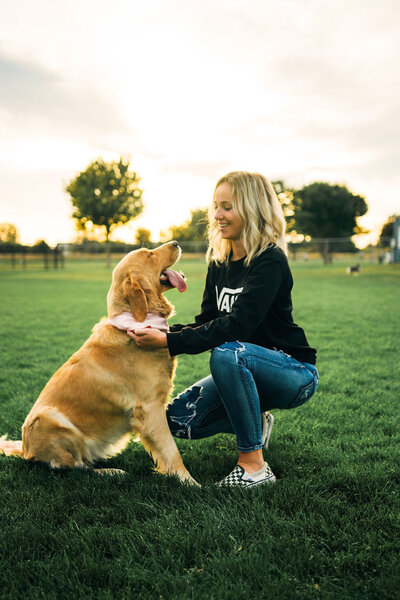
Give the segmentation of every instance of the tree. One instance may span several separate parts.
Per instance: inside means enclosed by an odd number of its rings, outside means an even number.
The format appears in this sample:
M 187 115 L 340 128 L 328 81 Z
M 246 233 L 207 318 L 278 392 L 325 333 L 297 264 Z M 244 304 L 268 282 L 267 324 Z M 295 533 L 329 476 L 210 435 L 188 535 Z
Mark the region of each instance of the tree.
M 32 252 L 45 254 L 49 252 L 50 248 L 46 241 L 42 239 L 43 240 L 39 240 L 31 247 Z
M 382 247 L 386 247 L 389 245 L 388 238 L 392 239 L 394 232 L 394 223 L 398 215 L 391 215 L 387 220 L 382 227 L 381 232 L 379 237 L 378 246 Z
M 287 225 L 286 229 L 288 233 L 294 229 L 294 209 L 293 204 L 294 194 L 295 190 L 291 188 L 286 187 L 283 180 L 277 180 L 271 182 L 274 188 L 276 194 L 280 202 Z
M 138 228 L 136 232 L 135 240 L 137 244 L 141 244 L 143 246 L 151 242 L 151 233 L 148 229 L 142 228 Z
M 345 186 L 333 185 L 323 182 L 316 182 L 294 191 L 293 202 L 293 226 L 296 232 L 319 239 L 326 238 L 323 242 L 319 242 L 319 250 L 326 263 L 331 261 L 331 253 L 334 248 L 332 241 L 327 240 L 327 238 L 347 238 L 351 245 L 351 236 L 365 232 L 357 223 L 357 218 L 365 214 L 368 209 L 365 199 L 361 196 L 352 194 Z
M 208 219 L 207 214 L 207 209 L 196 209 L 191 211 L 191 218 L 181 225 L 179 226 L 174 226 L 170 227 L 170 238 L 179 241 L 206 241 L 206 236 Z
M 0 242 L 10 244 L 16 244 L 18 236 L 16 227 L 12 224 L 8 223 L 0 223 Z
M 108 240 L 112 230 L 138 216 L 143 211 L 142 191 L 138 186 L 140 180 L 135 172 L 129 170 L 129 160 L 125 160 L 121 157 L 119 161 L 106 162 L 101 159 L 94 161 L 65 187 L 65 191 L 70 194 L 73 205 L 75 209 L 72 216 L 77 222 L 78 229 L 85 230 L 92 224 L 104 230 L 107 247 L 107 263 L 110 264 L 110 257 Z

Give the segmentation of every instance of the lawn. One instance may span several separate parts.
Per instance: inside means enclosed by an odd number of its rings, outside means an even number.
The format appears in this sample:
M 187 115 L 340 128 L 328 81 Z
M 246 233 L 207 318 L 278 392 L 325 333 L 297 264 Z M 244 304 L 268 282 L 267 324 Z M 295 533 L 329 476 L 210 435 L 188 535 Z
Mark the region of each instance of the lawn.
M 177 441 L 186 466 L 203 487 L 195 489 L 154 473 L 148 456 L 140 444 L 134 443 L 107 464 L 127 471 L 126 477 L 106 478 L 84 471 L 55 471 L 14 458 L 0 457 L 0 598 L 5 599 L 180 599 L 184 600 L 279 599 L 399 599 L 399 455 L 398 404 L 400 396 L 399 374 L 400 270 L 396 265 L 365 265 L 359 277 L 347 277 L 343 263 L 324 267 L 317 263 L 293 263 L 295 319 L 305 327 L 310 343 L 317 347 L 320 389 L 310 402 L 292 411 L 275 411 L 275 425 L 266 457 L 278 479 L 277 485 L 263 486 L 250 490 L 222 490 L 213 485 L 235 465 L 236 453 L 234 436 L 222 435 L 199 441 Z M 19 440 L 21 423 L 49 377 L 86 340 L 94 323 L 105 314 L 110 274 L 102 262 L 67 262 L 65 270 L 45 270 L 38 265 L 25 270 L 0 266 L 0 433 Z M 167 296 L 175 304 L 178 322 L 190 322 L 200 306 L 206 264 L 200 260 L 182 260 L 182 267 L 188 276 L 189 290 L 183 295 L 172 289 Z M 207 373 L 209 353 L 198 356 L 180 356 L 175 385 L 177 392 Z

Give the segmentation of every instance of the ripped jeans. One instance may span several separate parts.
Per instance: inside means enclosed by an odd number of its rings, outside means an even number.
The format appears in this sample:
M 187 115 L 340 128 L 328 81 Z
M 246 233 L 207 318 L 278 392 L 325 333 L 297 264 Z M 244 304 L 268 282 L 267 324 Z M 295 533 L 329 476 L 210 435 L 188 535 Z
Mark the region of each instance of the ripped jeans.
M 318 373 L 315 366 L 307 363 L 302 363 L 281 351 L 271 350 L 250 343 L 228 342 L 212 350 L 210 361 L 211 375 L 197 382 L 174 399 L 167 409 L 167 418 L 170 429 L 173 435 L 180 438 L 197 439 L 208 437 L 220 433 L 235 433 L 237 440 L 238 451 L 249 452 L 262 448 L 262 435 L 261 412 L 273 409 L 289 409 L 299 406 L 311 398 L 318 386 Z

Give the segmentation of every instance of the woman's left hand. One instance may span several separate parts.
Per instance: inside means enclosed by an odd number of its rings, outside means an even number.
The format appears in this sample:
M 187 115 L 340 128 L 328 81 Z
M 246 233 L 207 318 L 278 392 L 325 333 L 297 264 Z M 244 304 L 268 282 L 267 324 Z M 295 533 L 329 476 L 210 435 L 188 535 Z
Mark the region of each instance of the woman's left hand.
M 127 331 L 128 336 L 133 339 L 136 343 L 141 349 L 148 350 L 160 348 L 168 348 L 167 337 L 165 333 L 157 329 L 148 327 L 149 328 L 138 329 L 134 331 Z

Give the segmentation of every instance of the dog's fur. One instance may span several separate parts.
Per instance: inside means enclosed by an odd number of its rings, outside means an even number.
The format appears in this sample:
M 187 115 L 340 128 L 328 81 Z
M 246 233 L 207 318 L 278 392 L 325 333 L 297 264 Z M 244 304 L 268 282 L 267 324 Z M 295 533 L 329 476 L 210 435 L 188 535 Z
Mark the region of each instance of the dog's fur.
M 137 434 L 147 451 L 151 454 L 160 472 L 177 475 L 183 481 L 195 482 L 184 466 L 168 426 L 165 411 L 171 389 L 176 360 L 171 358 L 167 349 L 148 351 L 141 350 L 125 332 L 116 328 L 104 317 L 93 329 L 93 333 L 80 349 L 55 373 L 45 387 L 28 415 L 22 428 L 22 441 L 15 442 L 0 438 L 0 452 L 18 455 L 27 460 L 44 462 L 55 468 L 71 467 L 91 467 L 96 460 L 110 457 L 123 449 L 133 434 Z M 148 312 L 158 313 L 167 319 L 173 308 L 161 293 L 173 286 L 160 281 L 160 274 L 180 257 L 180 249 L 176 242 L 170 242 L 153 250 L 141 249 L 128 253 L 113 271 L 112 282 L 107 298 L 108 316 L 112 317 L 129 310 L 137 321 L 143 321 Z M 115 473 L 113 469 L 95 469 L 100 472 Z

